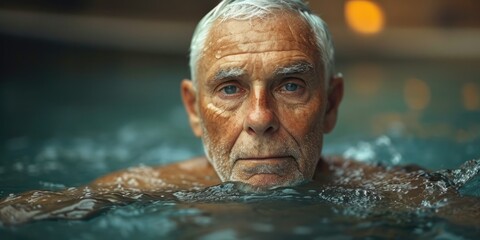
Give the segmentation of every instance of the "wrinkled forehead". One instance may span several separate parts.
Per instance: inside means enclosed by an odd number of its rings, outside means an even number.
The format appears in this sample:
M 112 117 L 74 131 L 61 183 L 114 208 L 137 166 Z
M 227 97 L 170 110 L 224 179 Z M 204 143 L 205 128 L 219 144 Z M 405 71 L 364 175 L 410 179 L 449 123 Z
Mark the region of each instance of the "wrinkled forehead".
M 292 13 L 284 12 L 281 14 L 270 15 L 246 20 L 236 20 L 232 19 L 224 20 L 217 20 L 213 25 L 206 41 L 200 60 L 199 73 L 203 70 L 210 68 L 217 61 L 227 56 L 256 53 L 284 51 L 298 51 L 310 57 L 312 61 L 320 63 L 320 54 L 316 44 L 315 36 L 307 23 L 302 18 Z

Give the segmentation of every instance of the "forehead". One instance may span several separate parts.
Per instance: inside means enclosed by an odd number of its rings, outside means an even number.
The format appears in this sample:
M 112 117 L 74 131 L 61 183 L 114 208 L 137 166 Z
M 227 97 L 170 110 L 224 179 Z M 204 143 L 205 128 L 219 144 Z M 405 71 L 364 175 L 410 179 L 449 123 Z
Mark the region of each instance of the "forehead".
M 274 53 L 274 56 L 283 56 L 283 60 L 287 61 L 291 58 L 303 58 L 314 65 L 318 62 L 319 55 L 314 36 L 310 28 L 306 22 L 298 16 L 292 13 L 285 13 L 246 20 L 217 20 L 213 25 L 206 41 L 202 56 L 199 63 L 199 75 L 205 74 L 211 71 L 219 65 L 235 62 L 239 64 L 244 60 L 254 55 L 263 54 L 270 54 Z

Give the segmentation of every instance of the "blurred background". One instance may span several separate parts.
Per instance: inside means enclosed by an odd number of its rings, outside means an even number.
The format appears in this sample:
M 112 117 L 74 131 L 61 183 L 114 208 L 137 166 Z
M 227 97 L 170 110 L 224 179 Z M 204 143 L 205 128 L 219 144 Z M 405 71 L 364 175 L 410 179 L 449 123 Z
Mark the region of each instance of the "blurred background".
M 179 96 L 179 81 L 189 77 L 188 60 L 189 42 L 196 22 L 219 2 L 211 0 L 143 1 L 103 0 L 1 0 L 0 5 L 0 183 L 4 187 L 0 194 L 38 186 L 50 188 L 81 184 L 109 171 L 140 164 L 154 165 L 184 159 L 202 153 L 201 143 L 191 133 Z M 394 163 L 416 163 L 431 168 L 455 167 L 460 163 L 480 156 L 480 0 L 407 0 L 399 1 L 377 0 L 345 0 L 341 1 L 311 0 L 310 7 L 328 23 L 336 45 L 338 71 L 343 73 L 346 81 L 346 92 L 337 127 L 333 133 L 327 136 L 325 153 L 367 160 L 385 158 Z

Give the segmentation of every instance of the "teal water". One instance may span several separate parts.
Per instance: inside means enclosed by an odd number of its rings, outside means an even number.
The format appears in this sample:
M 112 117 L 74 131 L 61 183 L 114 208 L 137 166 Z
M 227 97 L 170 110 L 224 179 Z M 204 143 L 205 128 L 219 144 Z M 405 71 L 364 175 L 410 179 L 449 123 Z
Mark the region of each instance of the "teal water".
M 56 191 L 81 186 L 106 173 L 133 166 L 167 164 L 203 154 L 200 142 L 192 136 L 178 93 L 180 80 L 188 77 L 187 60 L 180 57 L 112 52 L 47 45 L 24 50 L 32 52 L 29 59 L 12 58 L 8 51 L 2 59 L 1 104 L 0 197 L 35 189 Z M 125 206 L 115 206 L 87 220 L 40 221 L 14 227 L 0 227 L 0 239 L 101 239 L 105 238 L 178 239 L 258 239 L 325 238 L 352 239 L 361 238 L 475 239 L 480 236 L 480 226 L 463 226 L 432 214 L 442 203 L 427 203 L 413 210 L 396 212 L 380 207 L 374 193 L 364 193 L 362 189 L 321 189 L 304 187 L 281 189 L 262 194 L 246 192 L 234 184 L 228 183 L 198 192 L 180 192 L 155 200 L 141 201 Z M 473 61 L 386 60 L 367 63 L 340 59 L 339 69 L 344 73 L 346 80 L 346 97 L 343 103 L 337 128 L 325 140 L 324 155 L 338 155 L 368 163 L 380 163 L 390 166 L 413 164 L 432 170 L 455 169 L 468 160 L 480 159 L 480 108 L 472 109 L 464 103 L 464 86 L 480 86 L 480 63 Z M 420 108 L 411 107 L 405 97 L 405 86 L 410 79 L 420 80 L 428 87 L 428 101 L 420 97 Z M 480 178 L 478 173 L 458 191 L 465 196 L 480 197 Z M 340 199 L 346 196 L 350 197 L 350 203 Z

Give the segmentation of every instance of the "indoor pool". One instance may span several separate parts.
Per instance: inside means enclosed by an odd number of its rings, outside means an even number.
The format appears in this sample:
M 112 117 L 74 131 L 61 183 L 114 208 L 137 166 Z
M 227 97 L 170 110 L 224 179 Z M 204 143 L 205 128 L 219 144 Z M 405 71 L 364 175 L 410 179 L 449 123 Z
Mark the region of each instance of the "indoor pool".
M 111 204 L 84 220 L 43 220 L 15 226 L 0 226 L 0 239 L 281 239 L 322 239 L 391 238 L 414 239 L 478 239 L 480 235 L 479 220 L 466 222 L 441 217 L 436 213 L 444 211 L 462 214 L 470 207 L 472 216 L 480 216 L 480 62 L 403 60 L 356 62 L 343 61 L 338 65 L 346 80 L 346 96 L 342 104 L 339 123 L 333 133 L 325 138 L 324 156 L 336 155 L 370 164 L 380 163 L 390 168 L 412 164 L 434 171 L 431 175 L 440 178 L 433 186 L 423 186 L 430 191 L 440 191 L 450 180 L 459 186 L 459 194 L 470 201 L 431 200 L 427 195 L 416 207 L 394 208 L 382 202 L 397 200 L 374 193 L 376 188 L 394 192 L 404 191 L 409 186 L 393 185 L 380 179 L 374 183 L 375 188 L 361 187 L 336 188 L 307 184 L 293 188 L 281 188 L 259 193 L 239 183 L 227 183 L 193 191 L 168 192 L 146 195 L 129 193 L 108 196 L 126 204 Z M 58 49 L 47 46 L 22 51 L 33 51 L 32 58 L 4 65 L 0 94 L 2 123 L 0 166 L 0 198 L 8 198 L 29 190 L 61 191 L 81 186 L 109 172 L 134 166 L 151 166 L 175 162 L 203 154 L 201 143 L 191 132 L 179 96 L 179 80 L 188 76 L 185 59 L 168 59 L 145 55 L 126 55 L 115 52 L 100 52 L 92 50 Z M 95 205 L 85 192 L 83 197 L 64 210 L 63 214 L 80 214 Z

